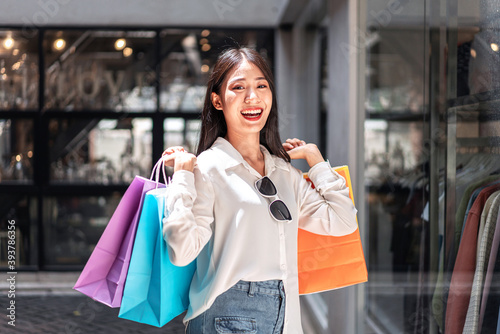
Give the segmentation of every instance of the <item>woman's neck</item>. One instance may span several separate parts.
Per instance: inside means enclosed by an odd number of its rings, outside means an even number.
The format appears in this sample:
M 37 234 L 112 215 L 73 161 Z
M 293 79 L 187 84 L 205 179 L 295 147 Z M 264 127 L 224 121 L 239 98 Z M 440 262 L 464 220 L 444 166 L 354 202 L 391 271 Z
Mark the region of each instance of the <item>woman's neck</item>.
M 244 136 L 232 135 L 229 132 L 225 137 L 231 144 L 253 168 L 257 171 L 262 175 L 264 175 L 265 171 L 264 156 L 260 149 L 260 143 L 259 134 L 255 135 Z

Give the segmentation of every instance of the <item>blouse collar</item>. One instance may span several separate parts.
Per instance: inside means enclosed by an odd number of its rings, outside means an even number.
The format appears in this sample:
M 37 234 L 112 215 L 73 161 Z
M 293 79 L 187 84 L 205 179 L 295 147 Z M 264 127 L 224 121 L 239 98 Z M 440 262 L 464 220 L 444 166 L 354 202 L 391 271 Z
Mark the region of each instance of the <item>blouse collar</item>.
M 241 164 L 245 167 L 250 171 L 256 173 L 256 171 L 246 162 L 242 156 L 232 145 L 229 141 L 222 137 L 218 137 L 214 143 L 211 148 L 226 156 L 222 157 L 220 163 L 222 163 L 225 170 L 232 168 Z M 266 175 L 269 175 L 274 169 L 278 168 L 289 171 L 289 164 L 281 158 L 273 155 L 262 145 L 260 145 L 260 150 L 264 155 L 265 167 Z

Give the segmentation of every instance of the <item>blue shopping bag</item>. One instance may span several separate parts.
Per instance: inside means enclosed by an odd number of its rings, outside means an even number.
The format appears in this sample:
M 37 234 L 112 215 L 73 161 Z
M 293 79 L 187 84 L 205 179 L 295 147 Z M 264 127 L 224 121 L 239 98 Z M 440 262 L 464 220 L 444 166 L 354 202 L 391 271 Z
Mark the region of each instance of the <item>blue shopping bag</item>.
M 187 309 L 189 302 L 188 294 L 190 285 L 195 269 L 195 261 L 184 267 L 174 266 L 169 259 L 167 244 L 162 235 L 162 220 L 164 216 L 164 205 L 168 191 L 168 187 L 151 190 L 146 193 L 136 235 L 120 309 L 119 317 L 159 327 L 164 325 Z

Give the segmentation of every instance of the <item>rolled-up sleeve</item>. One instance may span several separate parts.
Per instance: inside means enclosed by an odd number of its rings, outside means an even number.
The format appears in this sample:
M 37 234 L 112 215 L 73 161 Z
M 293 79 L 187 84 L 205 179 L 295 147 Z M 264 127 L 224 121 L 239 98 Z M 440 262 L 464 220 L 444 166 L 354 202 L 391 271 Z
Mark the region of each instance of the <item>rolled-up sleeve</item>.
M 211 225 L 214 219 L 213 206 L 214 208 L 214 193 L 212 184 L 207 175 L 203 175 L 196 166 L 194 172 L 186 171 L 178 171 L 174 173 L 172 180 L 170 184 L 165 206 L 165 218 L 163 220 L 163 236 L 168 246 L 170 259 L 172 263 L 179 266 L 183 266 L 188 264 L 194 260 L 211 237 L 212 233 Z
M 321 162 L 311 168 L 308 175 L 316 188 L 312 188 L 309 182 L 302 178 L 299 182 L 299 227 L 313 233 L 336 236 L 340 236 L 349 234 L 355 231 L 357 227 L 356 215 L 357 211 L 352 201 L 349 197 L 349 190 L 343 177 L 333 170 L 328 162 Z

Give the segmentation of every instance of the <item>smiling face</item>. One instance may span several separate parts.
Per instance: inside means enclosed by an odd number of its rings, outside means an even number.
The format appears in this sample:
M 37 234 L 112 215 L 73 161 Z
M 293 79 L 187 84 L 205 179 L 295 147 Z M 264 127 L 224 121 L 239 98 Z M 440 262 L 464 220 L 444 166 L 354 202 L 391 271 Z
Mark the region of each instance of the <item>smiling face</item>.
M 259 136 L 260 132 L 265 125 L 271 109 L 272 103 L 272 94 L 269 84 L 261 70 L 255 65 L 245 59 L 232 71 L 227 76 L 221 88 L 221 94 L 212 93 L 212 102 L 215 108 L 224 113 L 224 117 L 227 125 L 227 136 L 230 138 L 236 136 L 240 137 L 251 136 Z

